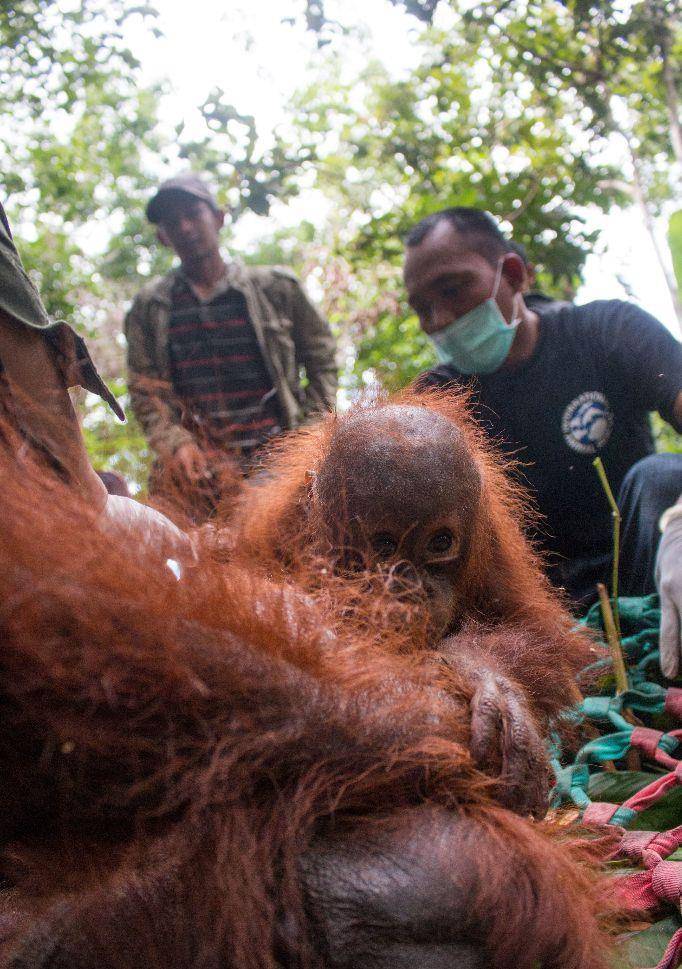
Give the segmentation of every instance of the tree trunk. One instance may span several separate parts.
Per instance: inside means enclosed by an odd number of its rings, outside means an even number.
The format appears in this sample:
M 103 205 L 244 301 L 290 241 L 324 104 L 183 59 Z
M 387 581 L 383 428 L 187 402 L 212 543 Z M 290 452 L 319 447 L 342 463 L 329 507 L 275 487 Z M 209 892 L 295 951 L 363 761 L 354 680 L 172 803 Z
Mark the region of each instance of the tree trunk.
M 644 224 L 664 275 L 669 293 L 676 313 L 679 328 L 682 332 L 682 306 L 676 280 L 665 258 L 657 239 L 654 221 L 649 205 L 641 173 L 639 159 L 626 133 L 621 131 L 621 133 L 627 142 L 633 169 L 633 193 L 642 215 Z
M 666 97 L 666 101 L 670 123 L 671 141 L 675 158 L 680 169 L 679 175 L 682 175 L 682 122 L 680 118 L 680 106 L 676 83 L 675 72 L 670 59 L 670 34 L 666 23 L 663 29 L 661 41 L 662 69 Z

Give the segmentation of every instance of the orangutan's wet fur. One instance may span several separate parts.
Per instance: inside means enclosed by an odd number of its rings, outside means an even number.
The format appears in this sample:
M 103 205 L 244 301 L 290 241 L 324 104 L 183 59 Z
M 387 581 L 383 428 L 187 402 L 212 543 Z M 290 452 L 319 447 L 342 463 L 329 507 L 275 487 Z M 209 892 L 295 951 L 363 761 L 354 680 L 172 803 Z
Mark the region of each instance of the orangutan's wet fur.
M 287 437 L 273 448 L 262 479 L 245 491 L 236 515 L 232 540 L 233 556 L 252 567 L 303 587 L 328 604 L 342 629 L 351 625 L 374 638 L 379 648 L 430 653 L 435 660 L 453 666 L 472 688 L 472 752 L 479 766 L 505 781 L 497 787 L 501 802 L 516 810 L 544 813 L 548 783 L 545 739 L 556 716 L 576 701 L 575 673 L 595 658 L 597 648 L 586 632 L 580 633 L 544 574 L 539 560 L 523 533 L 531 512 L 502 459 L 469 414 L 467 395 L 456 392 L 407 393 L 371 401 Z
M 473 698 L 470 674 L 456 662 L 436 662 L 429 652 L 406 652 L 399 646 L 334 631 L 335 619 L 315 599 L 237 567 L 221 568 L 199 547 L 197 563 L 179 583 L 155 550 L 113 541 L 59 482 L 44 483 L 3 458 L 0 468 L 3 513 L 0 523 L 0 822 L 1 854 L 0 965 L 21 969 L 277 969 L 281 967 L 473 969 L 604 969 L 605 947 L 597 916 L 604 908 L 600 887 L 582 853 L 563 844 L 562 832 L 511 813 L 496 804 L 494 784 L 472 762 L 468 710 Z

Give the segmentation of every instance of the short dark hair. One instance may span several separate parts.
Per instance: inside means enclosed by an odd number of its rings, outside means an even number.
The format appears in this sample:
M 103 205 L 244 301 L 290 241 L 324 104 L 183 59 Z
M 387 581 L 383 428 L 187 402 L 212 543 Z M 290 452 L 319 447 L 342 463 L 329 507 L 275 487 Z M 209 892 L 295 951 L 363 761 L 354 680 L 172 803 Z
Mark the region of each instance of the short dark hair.
M 529 266 L 528 256 L 526 248 L 523 244 L 512 240 L 507 241 L 508 250 L 517 254 L 522 260 L 525 266 Z
M 525 251 L 520 244 L 510 242 L 503 234 L 493 216 L 484 210 L 468 207 L 451 207 L 431 214 L 420 221 L 409 231 L 405 238 L 405 243 L 409 248 L 419 245 L 439 223 L 446 222 L 463 235 L 471 239 L 472 248 L 490 261 L 497 260 L 501 254 L 512 251 L 518 254 L 526 261 Z

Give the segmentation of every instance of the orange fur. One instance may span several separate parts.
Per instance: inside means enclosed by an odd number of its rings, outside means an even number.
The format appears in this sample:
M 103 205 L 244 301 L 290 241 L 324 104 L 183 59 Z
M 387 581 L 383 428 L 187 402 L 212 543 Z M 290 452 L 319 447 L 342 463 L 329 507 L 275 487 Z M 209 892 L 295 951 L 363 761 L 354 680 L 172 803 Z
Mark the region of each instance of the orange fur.
M 537 711 L 548 716 L 572 704 L 576 692 L 574 676 L 594 658 L 596 646 L 586 633 L 576 631 L 573 620 L 543 572 L 541 560 L 523 533 L 533 514 L 526 496 L 509 475 L 509 467 L 471 415 L 468 397 L 464 392 L 406 391 L 391 397 L 381 397 L 357 405 L 360 410 L 372 413 L 393 405 L 427 408 L 456 426 L 478 469 L 483 487 L 473 522 L 472 551 L 456 581 L 465 601 L 457 625 L 459 629 L 468 623 L 500 633 L 481 645 L 525 688 Z M 323 519 L 312 496 L 311 483 L 326 459 L 333 437 L 356 414 L 355 410 L 346 415 L 329 415 L 318 423 L 286 437 L 272 447 L 263 480 L 244 491 L 233 520 L 237 522 L 232 541 L 235 555 L 270 575 L 329 593 L 330 583 L 318 581 L 321 571 L 335 567 L 334 534 L 340 522 Z M 355 610 L 367 618 L 366 626 L 376 630 L 381 624 L 381 610 L 388 623 L 387 595 L 377 597 L 376 583 L 371 588 L 366 574 L 356 580 Z M 339 516 L 343 515 L 343 481 L 339 482 Z M 365 595 L 356 592 L 364 583 Z M 342 587 L 341 602 L 348 602 Z M 518 633 L 526 637 L 523 646 Z M 412 627 L 409 636 L 416 641 Z M 502 633 L 509 630 L 508 641 Z
M 0 822 L 3 877 L 13 887 L 2 896 L 4 964 L 19 969 L 56 964 L 78 968 L 268 969 L 325 965 L 309 917 L 301 877 L 301 860 L 340 828 L 360 839 L 382 818 L 403 825 L 418 805 L 430 804 L 467 821 L 476 840 L 471 902 L 471 931 L 487 935 L 491 966 L 530 968 L 538 961 L 565 969 L 603 969 L 603 940 L 594 915 L 598 894 L 578 861 L 527 822 L 491 805 L 490 782 L 472 766 L 460 698 L 467 699 L 467 683 L 423 654 L 375 649 L 372 639 L 331 635 L 325 610 L 293 589 L 240 568 L 221 569 L 200 547 L 197 566 L 179 584 L 153 549 L 114 544 L 61 483 L 1 456 L 0 474 L 3 514 L 0 524 Z M 509 863 L 498 860 L 513 845 Z

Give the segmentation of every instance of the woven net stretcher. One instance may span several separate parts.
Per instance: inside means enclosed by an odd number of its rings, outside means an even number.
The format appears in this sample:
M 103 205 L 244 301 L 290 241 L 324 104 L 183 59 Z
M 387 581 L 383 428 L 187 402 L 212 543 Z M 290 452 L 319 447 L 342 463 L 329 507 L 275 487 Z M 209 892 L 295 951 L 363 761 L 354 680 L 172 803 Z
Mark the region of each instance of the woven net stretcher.
M 618 602 L 628 689 L 617 693 L 610 659 L 601 660 L 586 671 L 596 693 L 585 698 L 567 717 L 591 736 L 577 752 L 565 752 L 555 737 L 551 756 L 555 779 L 551 808 L 573 808 L 580 823 L 615 833 L 619 841 L 608 865 L 617 879 L 617 892 L 623 908 L 639 917 L 644 927 L 626 934 L 620 941 L 618 969 L 678 969 L 682 962 L 682 684 L 670 687 L 660 674 L 658 646 L 660 611 L 657 595 L 640 598 L 621 598 Z M 598 603 L 582 622 L 603 632 Z

